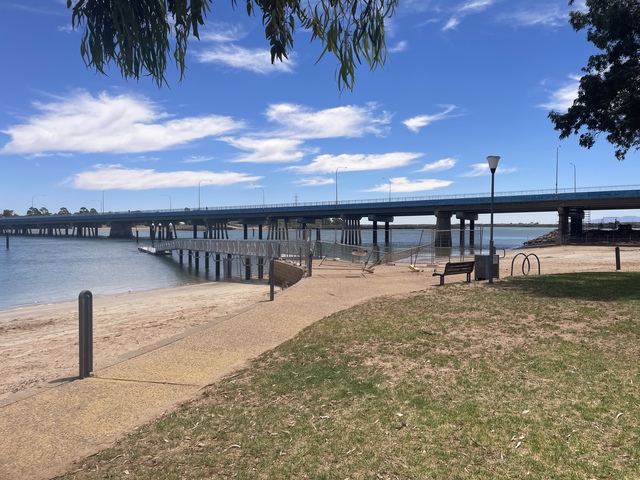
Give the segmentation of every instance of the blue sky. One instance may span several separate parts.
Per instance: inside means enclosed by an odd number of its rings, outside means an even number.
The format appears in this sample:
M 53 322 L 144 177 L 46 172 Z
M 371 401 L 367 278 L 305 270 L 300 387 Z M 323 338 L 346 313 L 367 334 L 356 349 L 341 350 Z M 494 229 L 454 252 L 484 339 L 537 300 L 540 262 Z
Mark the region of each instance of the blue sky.
M 195 208 L 199 206 L 250 205 L 331 201 L 350 200 L 486 193 L 491 190 L 486 155 L 502 156 L 495 179 L 497 192 L 555 190 L 558 160 L 558 188 L 615 186 L 638 184 L 640 167 L 634 151 L 623 162 L 616 160 L 603 135 L 591 151 L 578 146 L 577 137 L 560 141 L 547 116 L 550 109 L 565 110 L 574 98 L 581 70 L 594 50 L 583 32 L 575 33 L 568 23 L 570 8 L 566 0 L 483 0 L 455 1 L 403 0 L 387 27 L 388 63 L 372 73 L 367 66 L 358 67 L 354 92 L 338 90 L 335 79 L 336 61 L 328 55 L 316 64 L 321 46 L 309 43 L 309 33 L 298 31 L 290 61 L 272 66 L 260 18 L 247 16 L 243 7 L 233 11 L 228 0 L 215 1 L 200 40 L 190 42 L 186 77 L 181 83 L 172 64 L 168 73 L 169 87 L 158 88 L 147 76 L 137 81 L 124 81 L 113 66 L 104 77 L 86 68 L 79 54 L 80 33 L 71 29 L 66 0 L 0 0 L 0 12 L 5 20 L 0 35 L 3 87 L 0 96 L 0 161 L 2 165 L 1 207 L 23 215 L 32 204 L 57 213 L 62 206 L 74 213 L 83 207 L 109 211 Z M 496 221 L 557 221 L 556 214 L 496 216 Z M 592 218 L 639 214 L 634 211 L 592 212 Z M 401 220 L 435 222 L 435 218 Z

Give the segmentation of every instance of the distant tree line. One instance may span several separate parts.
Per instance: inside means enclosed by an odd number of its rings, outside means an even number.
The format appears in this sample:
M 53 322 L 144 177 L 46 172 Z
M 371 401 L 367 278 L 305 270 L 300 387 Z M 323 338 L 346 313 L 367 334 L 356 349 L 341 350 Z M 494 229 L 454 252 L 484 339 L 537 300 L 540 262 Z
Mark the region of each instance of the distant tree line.
M 52 214 L 45 206 L 38 208 L 34 207 L 30 207 L 27 211 L 26 216 L 36 216 L 59 215 L 71 215 L 72 213 L 65 207 L 61 207 L 58 213 Z M 78 212 L 73 213 L 76 214 L 98 214 L 99 212 L 94 208 L 88 209 L 85 207 L 81 207 Z M 12 210 L 8 209 L 4 209 L 1 216 L 4 218 L 19 216 Z

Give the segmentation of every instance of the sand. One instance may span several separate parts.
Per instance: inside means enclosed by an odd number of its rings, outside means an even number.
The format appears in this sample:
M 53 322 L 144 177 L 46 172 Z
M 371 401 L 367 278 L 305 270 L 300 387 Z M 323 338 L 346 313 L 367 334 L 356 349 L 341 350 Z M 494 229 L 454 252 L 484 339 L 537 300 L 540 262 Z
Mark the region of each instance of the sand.
M 194 329 L 201 328 L 222 317 L 268 299 L 270 290 L 267 284 L 223 283 L 204 284 L 112 296 L 94 297 L 94 368 L 98 370 L 117 363 L 135 353 Z M 0 406 L 78 376 L 78 302 L 66 302 L 57 304 L 33 306 L 0 312 Z M 500 277 L 505 278 L 511 275 L 520 276 L 525 258 L 521 253 L 529 254 L 530 269 L 525 261 L 524 270 L 531 275 L 538 274 L 538 260 L 541 274 L 616 270 L 615 247 L 555 246 L 540 248 L 528 248 L 500 253 Z M 640 271 L 640 247 L 624 246 L 620 248 L 621 271 Z M 421 271 L 411 274 L 423 276 L 425 288 L 437 287 L 438 279 L 430 276 L 434 266 L 417 264 Z M 409 272 L 407 264 L 398 263 L 393 268 Z M 464 277 L 446 278 L 445 283 L 458 282 Z M 344 278 L 345 288 L 349 288 L 349 278 Z M 331 267 L 326 261 L 323 268 Z
M 218 282 L 119 295 L 93 296 L 94 349 L 94 366 L 97 370 L 118 362 L 131 353 L 175 336 L 256 303 L 269 298 L 269 286 L 264 284 Z M 44 305 L 32 306 L 0 312 L 0 405 L 10 402 L 18 393 L 28 390 L 32 393 L 49 385 L 78 375 L 79 339 L 78 301 Z

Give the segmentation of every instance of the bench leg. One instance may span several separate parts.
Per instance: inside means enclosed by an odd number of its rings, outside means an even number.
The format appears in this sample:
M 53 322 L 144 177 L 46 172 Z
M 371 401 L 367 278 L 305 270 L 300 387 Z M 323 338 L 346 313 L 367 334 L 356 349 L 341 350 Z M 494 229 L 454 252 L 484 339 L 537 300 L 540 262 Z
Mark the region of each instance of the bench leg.
M 438 285 L 442 285 L 440 286 L 444 285 L 444 281 L 445 275 L 440 275 L 440 284 Z
M 471 281 L 471 273 L 467 273 L 467 283 L 470 283 Z

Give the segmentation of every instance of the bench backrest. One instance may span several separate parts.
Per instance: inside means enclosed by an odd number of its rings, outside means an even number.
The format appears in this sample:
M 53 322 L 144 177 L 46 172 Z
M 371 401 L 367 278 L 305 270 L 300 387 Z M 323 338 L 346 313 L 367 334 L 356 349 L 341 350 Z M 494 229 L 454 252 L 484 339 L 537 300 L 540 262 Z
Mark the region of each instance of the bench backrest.
M 475 261 L 469 261 L 467 262 L 450 262 L 446 264 L 444 273 L 445 275 L 450 274 L 465 273 L 469 273 L 473 270 Z

